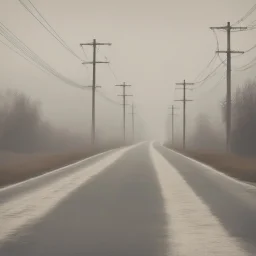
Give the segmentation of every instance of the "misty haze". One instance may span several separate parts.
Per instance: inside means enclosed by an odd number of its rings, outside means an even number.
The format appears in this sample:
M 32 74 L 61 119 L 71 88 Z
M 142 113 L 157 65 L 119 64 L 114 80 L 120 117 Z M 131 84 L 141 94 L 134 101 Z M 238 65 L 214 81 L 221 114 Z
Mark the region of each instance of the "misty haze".
M 256 256 L 256 32 L 256 4 L 254 0 L 148 0 L 106 0 L 0 0 L 0 51 L 1 55 L 0 122 L 0 255 L 7 256 L 71 256 L 75 255 L 108 256 Z

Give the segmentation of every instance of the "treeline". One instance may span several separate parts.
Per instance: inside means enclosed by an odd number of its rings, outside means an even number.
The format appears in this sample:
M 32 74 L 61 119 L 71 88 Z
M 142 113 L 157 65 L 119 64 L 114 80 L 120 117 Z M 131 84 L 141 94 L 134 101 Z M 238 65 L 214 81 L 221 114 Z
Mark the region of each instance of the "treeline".
M 244 156 L 256 156 L 256 80 L 252 81 L 247 81 L 244 85 L 237 89 L 233 96 L 232 101 L 232 122 L 231 145 L 231 151 L 236 154 Z M 196 121 L 196 128 L 193 134 L 190 139 L 190 147 L 194 149 L 201 150 L 206 150 L 225 151 L 225 137 L 226 107 L 225 102 L 222 106 L 223 126 L 224 127 L 220 127 L 211 122 L 208 118 L 206 114 L 200 114 Z
M 11 91 L 0 93 L 0 183 L 0 187 L 27 179 L 58 168 L 107 150 L 121 146 L 123 142 L 117 139 L 113 139 L 104 142 L 100 141 L 92 148 L 91 143 L 90 136 L 80 135 L 75 134 L 69 131 L 55 128 L 44 119 L 40 107 L 40 103 L 34 101 L 22 93 Z
M 42 116 L 40 105 L 40 103 L 34 101 L 24 94 L 16 91 L 9 91 L 0 93 L 0 151 L 5 152 L 20 153 L 25 154 L 45 152 L 49 153 L 64 152 L 72 152 L 82 150 L 88 151 L 90 147 L 90 138 L 85 136 L 75 134 L 63 129 L 58 129 L 50 125 Z M 113 147 L 121 143 L 117 141 L 109 142 L 109 145 L 103 145 L 97 146 L 102 148 Z M 101 151 L 101 149 L 97 149 L 97 151 Z

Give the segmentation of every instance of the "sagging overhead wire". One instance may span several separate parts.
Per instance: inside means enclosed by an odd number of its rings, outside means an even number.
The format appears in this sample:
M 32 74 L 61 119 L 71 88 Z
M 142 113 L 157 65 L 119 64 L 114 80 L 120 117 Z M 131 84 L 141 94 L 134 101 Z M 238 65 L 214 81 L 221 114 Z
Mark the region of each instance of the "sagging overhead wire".
M 113 66 L 109 63 L 108 62 L 108 66 L 110 70 L 113 75 L 113 76 L 118 84 L 119 83 L 120 83 L 118 78 L 112 67 Z
M 219 41 L 216 31 L 214 29 L 212 30 L 216 40 L 216 52 L 218 56 L 218 57 L 223 64 L 226 65 L 226 61 L 225 63 L 226 60 L 223 60 L 220 55 L 219 52 L 220 49 L 219 44 L 220 46 Z
M 194 89 L 197 89 L 201 87 L 207 80 L 216 75 L 216 71 L 222 66 L 223 66 L 223 63 L 220 63 L 211 73 L 206 76 L 203 80 L 195 82 L 195 84 L 200 84 Z
M 109 97 L 103 92 L 97 89 L 96 90 L 96 91 L 98 94 L 100 96 L 104 99 L 111 103 L 115 105 L 121 106 L 121 103 L 118 102 L 114 100 Z
M 197 81 L 211 65 L 216 60 L 217 54 L 215 53 L 213 57 L 203 70 L 199 73 L 195 79 L 194 80 L 196 84 L 197 82 Z
M 44 17 L 40 11 L 36 8 L 34 4 L 29 0 L 28 1 L 32 7 L 30 9 L 27 4 L 26 4 L 21 0 L 19 0 L 20 4 L 39 22 L 57 41 L 62 45 L 62 47 L 72 54 L 75 57 L 81 61 L 85 61 L 73 51 L 56 31 L 49 23 Z M 36 15 L 32 10 L 32 8 L 36 13 Z
M 256 48 L 256 43 L 255 45 L 248 49 L 249 50 L 244 51 L 244 53 L 247 53 L 251 51 Z
M 216 71 L 223 65 L 226 65 L 226 60 L 223 60 L 220 56 L 218 52 L 220 47 L 219 46 L 219 41 L 215 30 L 213 30 L 214 35 L 216 40 L 216 49 L 214 55 L 207 65 L 206 66 L 204 70 L 197 76 L 194 83 L 196 84 L 200 84 L 194 89 L 200 88 L 207 80 L 216 75 Z M 198 80 L 201 75 L 214 63 L 215 63 L 217 55 L 221 62 L 213 71 L 212 71 L 204 78 L 200 80 Z
M 238 68 L 234 71 L 245 71 L 250 69 L 255 66 L 256 66 L 256 56 L 255 58 L 245 65 L 240 67 L 241 68 Z
M 12 51 L 21 57 L 34 66 L 38 68 L 42 71 L 48 74 L 50 74 L 47 71 L 42 68 L 40 67 L 42 66 L 38 65 L 33 61 L 29 58 L 28 58 L 20 53 L 19 51 L 15 50 L 15 48 L 12 48 L 12 47 L 1 40 L 0 39 L 0 43 L 1 43 L 11 50 Z M 116 105 L 120 106 L 120 103 L 119 103 L 115 101 L 109 97 L 104 93 L 98 90 L 96 90 L 97 94 L 102 98 L 105 100 L 109 101 L 108 102 L 113 104 Z M 83 89 L 88 89 L 87 87 L 83 87 L 85 88 L 81 88 Z M 78 87 L 80 88 L 82 87 Z
M 117 83 L 118 83 L 119 85 L 120 81 L 117 76 L 111 64 L 111 61 L 107 58 L 108 57 L 100 52 L 103 57 L 108 63 L 109 64 L 107 64 L 109 69 Z
M 21 57 L 22 58 L 24 59 L 32 65 L 44 72 L 47 73 L 47 72 L 38 66 L 34 64 L 31 60 L 27 58 L 19 52 L 12 47 L 6 43 L 4 41 L 0 40 L 0 43 L 7 47 L 10 50 Z M 3 35 L 1 32 L 0 34 Z
M 199 97 L 196 98 L 198 99 L 202 97 L 202 96 L 211 92 L 215 89 L 220 85 L 221 85 L 221 83 L 226 77 L 226 72 L 215 85 L 214 85 L 208 90 L 202 93 L 200 93 Z
M 232 70 L 239 71 L 244 71 L 249 69 L 253 67 L 256 63 L 254 63 L 255 59 L 252 60 L 252 61 L 245 65 L 241 67 L 237 68 L 232 68 Z M 254 45 L 243 53 L 236 56 L 234 57 L 239 57 L 251 51 L 256 48 L 256 45 Z M 219 50 L 219 42 L 217 34 L 215 30 L 213 30 L 216 40 L 217 46 L 217 53 Z M 218 52 L 218 56 L 221 61 L 225 66 L 226 64 L 226 62 L 221 59 L 223 58 L 221 58 L 219 53 Z M 255 7 L 254 6 L 253 11 L 255 11 L 256 9 L 256 4 Z M 239 30 L 238 32 L 240 32 Z
M 66 77 L 57 71 L 46 62 L 38 55 L 33 51 L 12 32 L 2 23 L 0 21 L 0 30 L 1 34 L 12 46 L 18 50 L 20 54 L 21 54 L 27 58 L 33 63 L 37 66 L 38 66 L 48 73 L 49 73 L 61 80 L 67 84 L 81 89 L 86 89 L 86 87 L 82 86 L 83 85 L 77 83 Z
M 242 22 L 248 18 L 256 9 L 256 4 L 254 4 L 245 15 L 238 20 L 238 21 L 233 24 L 232 25 L 232 26 L 240 24 Z

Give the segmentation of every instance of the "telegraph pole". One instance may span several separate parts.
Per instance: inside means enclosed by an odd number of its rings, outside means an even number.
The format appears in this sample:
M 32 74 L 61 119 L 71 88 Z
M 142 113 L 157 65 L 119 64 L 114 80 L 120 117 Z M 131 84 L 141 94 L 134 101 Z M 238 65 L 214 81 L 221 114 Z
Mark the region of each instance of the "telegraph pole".
M 226 103 L 226 147 L 227 151 L 230 151 L 230 143 L 232 127 L 231 112 L 231 71 L 232 73 L 231 66 L 231 54 L 234 53 L 245 53 L 242 51 L 232 51 L 231 48 L 231 31 L 234 30 L 244 30 L 248 28 L 246 27 L 234 27 L 230 25 L 230 22 L 227 22 L 227 26 L 217 27 L 211 27 L 210 29 L 214 30 L 215 29 L 222 30 L 226 30 L 227 34 L 227 50 L 225 51 L 221 51 L 219 50 L 215 52 L 218 53 L 226 53 L 227 57 L 227 84 Z
M 124 81 L 124 83 L 120 85 L 115 85 L 118 86 L 123 87 L 123 94 L 121 95 L 117 95 L 123 97 L 123 133 L 124 143 L 126 140 L 126 97 L 132 96 L 134 95 L 130 95 L 126 94 L 126 87 L 130 86 L 132 85 L 127 85 Z
M 175 143 L 174 136 L 174 129 L 175 125 L 174 118 L 175 120 L 174 116 L 176 115 L 174 111 L 176 110 L 174 109 L 178 109 L 173 106 L 175 105 L 172 105 L 170 109 L 172 110 L 171 114 L 170 114 L 172 117 L 172 144 L 174 147 L 174 141 Z
M 95 142 L 95 132 L 96 128 L 95 123 L 95 98 L 96 88 L 99 86 L 96 86 L 96 64 L 103 64 L 101 63 L 107 64 L 110 62 L 106 61 L 97 61 L 96 58 L 96 50 L 97 46 L 107 45 L 109 46 L 112 44 L 110 43 L 99 43 L 95 40 L 94 38 L 92 43 L 83 43 L 79 45 L 82 47 L 85 45 L 88 45 L 93 46 L 93 61 L 91 62 L 83 62 L 83 64 L 91 64 L 93 65 L 93 69 L 92 86 L 89 87 L 92 87 L 92 120 L 91 133 L 91 137 L 92 143 L 94 146 Z
M 183 85 L 183 88 L 175 88 L 178 89 L 182 89 L 183 91 L 183 99 L 181 100 L 176 100 L 174 101 L 179 101 L 183 102 L 183 149 L 187 148 L 186 147 L 186 102 L 193 101 L 191 100 L 186 99 L 186 90 L 188 89 L 192 90 L 190 88 L 186 88 L 187 85 L 194 85 L 194 83 L 187 83 L 184 79 L 183 83 L 176 83 L 176 85 Z
M 132 116 L 132 131 L 133 143 L 135 140 L 135 130 L 134 117 L 135 113 L 134 112 L 134 104 L 131 105 L 132 109 L 132 112 L 130 113 Z

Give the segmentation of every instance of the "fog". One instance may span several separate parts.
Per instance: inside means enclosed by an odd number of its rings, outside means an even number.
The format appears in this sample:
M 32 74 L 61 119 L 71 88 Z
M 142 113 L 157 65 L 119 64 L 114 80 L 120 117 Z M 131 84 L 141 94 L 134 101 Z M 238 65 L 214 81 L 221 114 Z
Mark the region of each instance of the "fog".
M 107 64 L 97 64 L 97 85 L 102 86 L 99 90 L 115 101 L 122 103 L 121 98 L 116 96 L 122 92 L 115 84 L 126 82 L 132 85 L 126 93 L 135 95 L 127 101 L 136 105 L 136 115 L 135 119 L 137 139 L 150 139 L 165 140 L 168 117 L 168 108 L 175 100 L 181 98 L 181 91 L 175 91 L 175 83 L 184 81 L 194 82 L 198 74 L 204 69 L 216 50 L 216 40 L 209 26 L 225 26 L 227 21 L 235 22 L 248 11 L 255 2 L 254 0 L 224 0 L 220 1 L 206 0 L 180 0 L 122 1 L 50 0 L 32 0 L 33 4 L 40 10 L 44 17 L 72 49 L 76 54 L 88 61 L 92 61 L 92 46 L 85 46 L 86 57 L 79 45 L 90 42 L 95 38 L 100 42 L 111 42 L 112 46 L 100 46 L 97 53 L 97 59 L 104 61 L 109 58 L 115 77 Z M 91 119 L 91 90 L 75 88 L 43 72 L 0 44 L 2 67 L 0 71 L 1 81 L 1 89 L 14 89 L 22 92 L 34 99 L 40 101 L 44 117 L 57 127 L 68 129 L 76 133 L 90 135 Z M 42 58 L 60 73 L 86 87 L 92 84 L 92 67 L 84 64 L 64 49 L 18 1 L 0 0 L 1 4 L 0 13 L 2 22 L 16 35 Z M 188 98 L 195 100 L 188 104 L 188 134 L 193 133 L 196 117 L 202 113 L 206 113 L 215 126 L 221 126 L 221 115 L 220 102 L 225 96 L 225 79 L 215 87 L 225 72 L 225 65 L 218 70 L 216 75 L 201 86 L 196 84 L 193 91 L 188 91 Z M 97 137 L 104 140 L 117 137 L 122 138 L 122 107 L 107 101 L 97 93 L 96 98 L 96 127 Z M 256 30 L 232 34 L 232 50 L 246 50 L 256 43 Z M 255 77 L 255 68 L 244 72 L 232 72 L 232 91 L 245 81 Z M 255 57 L 255 52 L 233 59 L 233 67 L 238 67 L 247 63 Z M 182 126 L 182 107 L 180 103 L 174 103 L 180 108 L 177 112 L 175 131 L 178 137 Z M 226 50 L 226 33 L 217 31 L 220 49 Z M 131 137 L 131 116 L 127 115 L 127 136 Z M 256 19 L 254 15 L 240 25 L 245 25 Z M 199 79 L 203 79 L 212 69 L 208 69 Z M 213 67 L 217 66 L 219 62 L 218 57 Z M 128 114 L 131 107 L 127 106 Z M 6 41 L 1 35 L 1 40 Z M 27 0 L 22 1 L 29 4 Z

